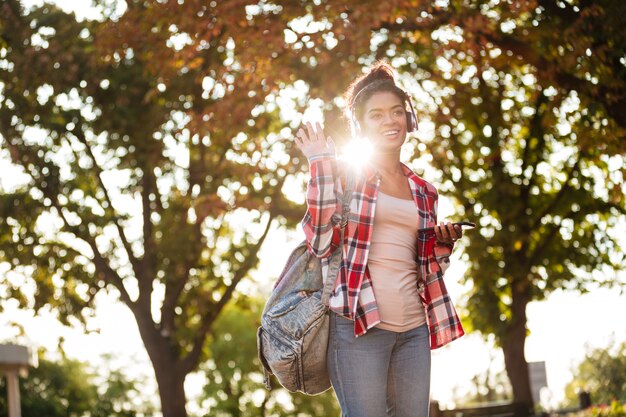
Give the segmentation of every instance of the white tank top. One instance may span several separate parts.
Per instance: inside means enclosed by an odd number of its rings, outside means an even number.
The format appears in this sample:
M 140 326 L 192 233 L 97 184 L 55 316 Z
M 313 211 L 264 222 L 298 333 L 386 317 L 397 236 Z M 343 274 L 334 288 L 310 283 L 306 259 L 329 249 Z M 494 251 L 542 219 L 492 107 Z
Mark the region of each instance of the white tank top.
M 368 266 L 381 321 L 376 327 L 397 332 L 405 332 L 426 323 L 425 309 L 418 294 L 417 283 L 419 272 L 417 261 L 417 246 L 418 214 L 416 205 L 413 200 L 402 199 L 385 194 L 379 191 L 377 199 L 368 260 Z

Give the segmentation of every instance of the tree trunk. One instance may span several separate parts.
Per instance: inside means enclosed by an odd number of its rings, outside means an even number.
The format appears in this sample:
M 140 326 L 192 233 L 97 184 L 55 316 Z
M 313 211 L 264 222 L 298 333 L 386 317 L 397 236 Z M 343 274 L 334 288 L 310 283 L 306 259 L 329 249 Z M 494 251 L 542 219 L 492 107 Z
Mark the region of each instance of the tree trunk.
M 184 388 L 184 383 L 186 374 L 182 369 L 181 361 L 172 347 L 169 337 L 162 335 L 156 328 L 147 312 L 136 308 L 133 312 L 137 321 L 140 334 L 149 357 L 153 366 L 158 387 L 162 413 L 162 417 L 186 417 L 186 398 Z
M 177 370 L 176 363 L 172 362 L 166 364 L 158 365 L 153 361 L 159 392 L 163 417 L 186 417 L 186 400 L 184 386 L 185 375 Z
M 506 370 L 511 383 L 513 394 L 514 402 L 522 404 L 528 407 L 529 412 L 532 412 L 534 405 L 530 384 L 528 365 L 526 361 L 524 351 L 525 345 L 527 316 L 526 318 L 526 308 L 529 298 L 525 291 L 519 289 L 514 287 L 512 294 L 512 301 L 511 310 L 512 314 L 510 322 L 502 339 L 501 344 L 503 350 Z

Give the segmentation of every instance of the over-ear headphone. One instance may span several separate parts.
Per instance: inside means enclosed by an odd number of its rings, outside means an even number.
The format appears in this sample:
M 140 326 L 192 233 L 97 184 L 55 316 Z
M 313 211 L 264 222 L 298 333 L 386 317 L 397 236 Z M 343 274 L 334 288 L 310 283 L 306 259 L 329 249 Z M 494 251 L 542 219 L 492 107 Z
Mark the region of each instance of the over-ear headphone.
M 395 85 L 392 80 L 384 80 L 379 83 L 374 82 L 364 87 L 357 93 L 352 101 L 352 104 L 350 110 L 350 124 L 353 137 L 359 137 L 362 133 L 360 125 L 356 113 L 356 106 L 359 96 L 363 94 L 366 90 L 371 90 L 374 86 L 389 82 L 393 87 L 400 91 L 404 98 L 404 101 L 407 125 L 407 134 L 416 131 L 418 126 L 417 117 L 411 101 L 411 97 L 407 92 Z M 406 104 L 408 103 L 410 110 L 406 110 Z

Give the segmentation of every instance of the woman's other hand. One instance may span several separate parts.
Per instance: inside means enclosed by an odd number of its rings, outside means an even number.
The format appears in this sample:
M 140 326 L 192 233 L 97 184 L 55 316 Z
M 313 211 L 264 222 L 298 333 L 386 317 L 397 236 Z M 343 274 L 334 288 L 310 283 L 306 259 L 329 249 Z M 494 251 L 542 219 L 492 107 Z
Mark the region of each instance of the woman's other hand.
M 455 225 L 449 222 L 444 225 L 444 223 L 440 221 L 440 225 L 435 226 L 434 229 L 436 237 L 439 242 L 449 244 L 453 244 L 457 240 L 461 238 L 463 233 L 460 225 Z
M 320 123 L 316 123 L 316 128 L 310 122 L 306 122 L 306 131 L 303 127 L 299 129 L 295 141 L 296 144 L 303 154 L 309 159 L 316 155 L 327 153 L 335 154 L 335 149 L 333 140 L 329 136 L 327 140 Z

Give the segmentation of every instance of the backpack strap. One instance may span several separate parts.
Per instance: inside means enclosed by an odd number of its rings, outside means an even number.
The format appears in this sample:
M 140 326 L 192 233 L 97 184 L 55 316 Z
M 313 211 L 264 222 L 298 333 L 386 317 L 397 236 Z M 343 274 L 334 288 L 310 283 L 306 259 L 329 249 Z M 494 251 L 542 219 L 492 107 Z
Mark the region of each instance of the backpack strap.
M 335 281 L 332 277 L 336 277 L 340 267 L 343 250 L 343 245 L 345 234 L 345 229 L 347 224 L 350 211 L 350 204 L 355 186 L 355 181 L 353 169 L 348 168 L 346 171 L 346 178 L 345 185 L 341 199 L 342 207 L 341 222 L 340 243 L 331 256 L 328 268 L 327 280 L 324 283 L 321 299 L 324 306 L 328 307 L 330 295 L 334 287 Z

